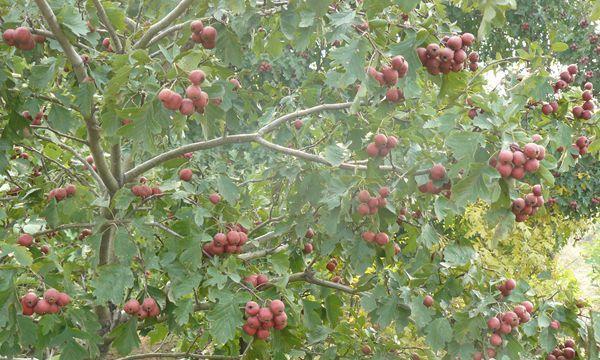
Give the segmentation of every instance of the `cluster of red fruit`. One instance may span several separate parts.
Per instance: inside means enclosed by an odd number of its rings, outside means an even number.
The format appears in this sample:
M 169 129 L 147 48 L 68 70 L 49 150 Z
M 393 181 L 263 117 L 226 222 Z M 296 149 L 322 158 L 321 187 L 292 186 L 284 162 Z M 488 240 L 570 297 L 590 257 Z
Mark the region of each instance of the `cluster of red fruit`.
M 554 91 L 555 93 L 559 91 L 559 90 L 563 90 L 567 88 L 569 84 L 573 82 L 574 78 L 578 71 L 578 68 L 576 64 L 572 64 L 567 67 L 567 70 L 564 71 L 560 73 L 560 78 L 553 86 Z
M 369 243 L 374 243 L 378 245 L 382 246 L 386 245 L 389 241 L 389 237 L 387 233 L 381 232 L 375 233 L 371 231 L 366 231 L 361 234 L 362 239 Z
M 376 134 L 373 138 L 373 142 L 369 143 L 366 148 L 367 156 L 374 157 L 378 157 L 376 156 L 384 157 L 388 155 L 391 150 L 396 147 L 398 143 L 398 139 L 394 136 L 387 136 L 383 134 Z
M 429 173 L 429 179 L 430 179 L 427 183 L 423 184 L 418 187 L 419 191 L 423 193 L 439 194 L 444 189 L 444 196 L 449 198 L 451 195 L 451 182 L 449 181 L 445 182 L 441 187 L 436 186 L 434 182 L 438 182 L 444 180 L 446 177 L 446 171 L 445 167 L 441 164 L 436 164 L 430 168 Z
M 357 212 L 362 216 L 373 215 L 377 213 L 379 207 L 383 207 L 387 205 L 387 200 L 385 199 L 389 196 L 390 192 L 389 187 L 381 187 L 378 192 L 380 197 L 371 196 L 368 190 L 361 190 L 358 194 L 358 199 L 360 203 L 357 207 Z
M 207 93 L 203 91 L 199 85 L 205 80 L 205 73 L 201 70 L 193 70 L 188 76 L 189 81 L 193 84 L 186 88 L 186 98 L 184 98 L 179 94 L 169 89 L 163 89 L 159 92 L 158 97 L 166 109 L 173 110 L 179 110 L 181 114 L 187 116 L 192 115 L 195 111 L 199 113 L 203 113 L 205 108 L 209 102 L 209 97 Z
M 576 343 L 571 339 L 566 339 L 564 343 L 555 348 L 551 353 L 547 355 L 546 360 L 570 360 L 575 358 L 577 353 L 575 349 Z
M 577 158 L 586 154 L 588 150 L 589 141 L 587 137 L 585 136 L 580 136 L 572 146 L 576 153 L 572 155 L 573 158 Z
M 557 101 L 553 101 L 549 103 L 543 103 L 541 109 L 542 113 L 545 115 L 549 115 L 558 111 L 558 103 Z
M 544 199 L 542 195 L 542 190 L 541 185 L 537 184 L 532 187 L 532 192 L 526 195 L 524 199 L 519 197 L 512 202 L 512 211 L 515 216 L 517 222 L 523 222 L 527 220 L 530 215 L 534 215 L 540 207 L 544 205 Z
M 5 43 L 10 46 L 14 46 L 20 50 L 29 51 L 35 48 L 36 43 L 41 43 L 45 42 L 46 38 L 40 35 L 33 35 L 28 28 L 24 27 L 19 27 L 15 29 L 8 29 L 3 32 L 2 37 Z
M 497 347 L 501 345 L 503 341 L 501 335 L 508 335 L 519 325 L 530 321 L 531 317 L 531 313 L 533 310 L 533 305 L 530 301 L 525 301 L 514 307 L 513 311 L 509 311 L 499 314 L 495 317 L 490 318 L 487 322 L 488 329 L 494 332 L 490 337 L 489 341 L 491 345 Z
M 456 72 L 462 71 L 466 66 L 468 61 L 470 71 L 477 71 L 479 56 L 477 52 L 471 52 L 468 56 L 465 50 L 474 42 L 475 38 L 473 34 L 469 33 L 465 33 L 461 35 L 445 36 L 442 40 L 443 46 L 433 43 L 429 44 L 426 48 L 421 47 L 417 48 L 417 54 L 423 66 L 426 66 L 428 72 L 433 75 L 446 74 L 450 73 L 451 71 Z
M 35 314 L 41 315 L 48 314 L 54 314 L 59 312 L 61 308 L 69 304 L 71 300 L 69 296 L 65 293 L 60 292 L 53 288 L 44 291 L 43 298 L 39 298 L 34 292 L 30 292 L 23 296 L 20 300 L 22 307 L 22 314 L 29 316 Z
M 245 228 L 237 226 L 233 226 L 226 234 L 221 232 L 218 233 L 213 236 L 213 240 L 209 243 L 203 245 L 203 249 L 209 256 L 221 255 L 225 253 L 231 254 L 238 253 L 238 254 L 242 252 L 242 247 L 248 240 L 247 231 Z
M 501 150 L 497 157 L 493 157 L 490 161 L 490 165 L 496 168 L 503 178 L 507 178 L 511 177 L 515 179 L 520 180 L 524 177 L 527 172 L 534 173 L 539 169 L 539 161 L 543 160 L 545 156 L 545 147 L 532 142 L 526 144 L 523 149 L 519 148 L 517 144 L 512 144 L 508 150 Z M 537 141 L 541 140 L 541 137 L 537 136 L 532 140 Z
M 270 336 L 270 329 L 283 330 L 287 325 L 287 315 L 285 312 L 285 304 L 280 300 L 271 300 L 268 307 L 260 307 L 256 302 L 252 301 L 247 302 L 245 306 L 245 313 L 247 317 L 246 322 L 242 328 L 245 333 L 251 336 L 256 336 L 258 339 L 265 340 Z
M 31 125 L 41 125 L 42 120 L 45 115 L 43 109 L 36 114 L 35 118 L 33 118 L 29 112 L 30 111 L 23 111 L 21 115 L 27 120 L 31 122 Z
M 217 36 L 217 31 L 214 27 L 210 26 L 204 26 L 201 20 L 196 20 L 191 22 L 190 26 L 191 32 L 192 30 L 191 40 L 196 43 L 200 43 L 203 47 L 207 49 L 211 49 L 215 48 L 216 44 Z
M 57 188 L 53 189 L 49 192 L 47 196 L 47 200 L 50 201 L 55 198 L 57 202 L 59 202 L 67 197 L 69 197 L 73 196 L 76 192 L 76 186 L 72 184 L 69 184 L 63 188 Z
M 272 70 L 272 66 L 269 62 L 265 61 L 262 61 L 259 65 L 258 71 L 264 73 L 269 72 Z
M 102 46 L 109 52 L 113 52 L 114 51 L 110 43 L 110 39 L 108 38 L 104 38 L 102 42 Z M 85 60 L 83 59 L 81 60 L 85 62 Z
M 243 281 L 247 284 L 252 286 L 253 288 L 257 288 L 262 285 L 268 283 L 269 280 L 267 275 L 263 274 L 253 274 L 246 277 L 245 277 Z
M 338 259 L 332 258 L 327 262 L 326 267 L 326 269 L 330 272 L 332 273 L 331 281 L 337 283 L 341 282 L 341 278 L 340 276 L 335 274 L 336 269 L 339 264 L 337 260 Z
M 131 299 L 126 302 L 123 309 L 127 314 L 137 316 L 140 321 L 146 318 L 153 318 L 157 317 L 160 313 L 160 309 L 158 305 L 154 299 L 150 297 L 146 297 L 143 301 L 141 305 L 136 299 Z
M 516 281 L 513 279 L 507 279 L 505 282 L 496 286 L 497 290 L 500 291 L 502 296 L 505 297 L 509 296 L 511 293 L 516 287 Z
M 86 158 L 86 162 L 91 165 L 92 165 L 93 170 L 96 171 L 97 169 L 95 164 L 94 163 L 94 159 L 92 155 L 88 155 Z
M 13 159 L 20 158 L 25 160 L 29 159 L 29 154 L 26 152 L 24 152 L 22 147 L 17 146 L 13 146 L 13 155 L 11 155 L 11 159 Z
M 131 191 L 134 195 L 135 196 L 142 198 L 146 198 L 151 196 L 156 195 L 158 196 L 162 194 L 162 191 L 157 187 L 151 187 L 145 184 L 140 184 L 142 185 L 135 185 L 131 187 Z
M 25 234 L 20 235 L 17 241 L 18 244 L 29 248 L 33 244 L 34 240 L 33 236 L 29 234 L 25 233 Z M 47 254 L 49 253 L 50 249 L 47 245 L 41 245 L 39 249 L 42 253 Z M 49 238 L 55 236 L 56 234 L 55 232 L 51 232 L 46 234 Z
M 584 102 L 581 106 L 577 106 L 573 107 L 572 112 L 574 118 L 587 120 L 591 119 L 594 109 L 593 96 L 592 92 L 593 88 L 593 83 L 587 82 L 584 86 L 584 91 L 582 94 L 582 99 Z
M 305 254 L 309 254 L 312 253 L 313 249 L 313 244 L 310 242 L 306 242 L 308 243 L 305 243 L 303 251 Z M 311 239 L 314 237 L 315 233 L 313 229 L 311 228 L 309 228 L 305 234 L 305 238 L 310 239 Z
M 389 66 L 383 66 L 380 72 L 371 66 L 367 70 L 367 74 L 377 81 L 378 81 L 380 85 L 387 85 L 389 87 L 386 93 L 386 100 L 393 102 L 398 102 L 404 100 L 404 95 L 402 91 L 395 86 L 400 78 L 405 77 L 409 69 L 409 65 L 402 55 L 397 55 L 392 58 Z

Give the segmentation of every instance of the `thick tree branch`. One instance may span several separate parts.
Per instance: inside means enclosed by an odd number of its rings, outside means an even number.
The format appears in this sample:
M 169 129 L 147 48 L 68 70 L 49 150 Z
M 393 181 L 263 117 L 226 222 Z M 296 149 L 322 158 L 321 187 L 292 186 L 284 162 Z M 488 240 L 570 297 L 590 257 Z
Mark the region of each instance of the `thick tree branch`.
M 122 169 L 121 139 L 117 139 L 115 144 L 112 145 L 111 150 L 111 172 L 113 176 L 117 181 L 120 187 L 122 184 L 122 180 L 123 176 Z
M 120 39 L 114 27 L 110 21 L 102 4 L 99 0 L 93 0 L 95 6 L 97 10 L 99 18 L 102 22 L 108 31 L 110 37 L 111 43 L 114 47 L 117 53 L 123 53 L 123 47 Z
M 146 31 L 139 41 L 134 44 L 133 48 L 137 49 L 140 48 L 145 48 L 154 36 L 159 32 L 164 29 L 187 10 L 188 8 L 195 0 L 181 0 L 179 4 L 169 13 L 165 17 L 154 24 Z
M 112 193 L 116 192 L 119 187 L 117 182 L 110 172 L 104 154 L 100 141 L 101 137 L 100 128 L 92 112 L 84 118 L 88 134 L 88 144 L 99 174 L 105 186 Z M 39 9 L 62 48 L 67 58 L 72 65 L 79 83 L 83 83 L 87 76 L 87 72 L 82 60 L 62 31 L 52 10 L 46 0 L 35 0 Z
M 180 156 L 188 152 L 192 152 L 216 147 L 228 144 L 250 142 L 254 140 L 257 135 L 253 133 L 251 134 L 241 134 L 218 138 L 206 141 L 189 144 L 177 148 L 163 153 L 138 165 L 124 174 L 124 182 L 128 182 L 147 171 L 166 161 Z
M 312 114 L 318 112 L 329 110 L 336 110 L 345 109 L 351 107 L 353 103 L 351 102 L 347 102 L 343 103 L 323 104 L 314 107 L 298 111 L 284 115 L 278 118 L 267 124 L 257 131 L 261 136 L 274 130 L 281 124 L 294 119 Z
M 238 258 L 242 260 L 247 261 L 259 258 L 262 258 L 266 256 L 274 253 L 278 253 L 282 251 L 284 251 L 290 246 L 287 244 L 280 244 L 273 248 L 260 250 L 253 252 L 243 253 L 239 255 L 238 254 Z
M 87 72 L 84 63 L 71 44 L 66 36 L 62 31 L 55 15 L 46 0 L 35 0 L 36 3 L 41 13 L 55 37 L 60 44 L 68 60 L 72 66 L 79 82 L 82 82 L 87 76 Z

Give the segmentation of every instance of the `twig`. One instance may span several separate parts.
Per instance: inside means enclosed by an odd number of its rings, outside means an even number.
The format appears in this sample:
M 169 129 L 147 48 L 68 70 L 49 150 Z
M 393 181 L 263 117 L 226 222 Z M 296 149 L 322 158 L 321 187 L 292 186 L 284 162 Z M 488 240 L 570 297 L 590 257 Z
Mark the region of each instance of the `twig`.
M 159 32 L 167 27 L 171 23 L 188 9 L 188 7 L 196 0 L 182 0 L 175 8 L 162 19 L 157 22 L 150 27 L 144 34 L 139 41 L 135 43 L 133 47 L 134 49 L 145 48 L 154 36 Z
M 110 21 L 102 4 L 99 0 L 92 0 L 97 10 L 99 18 L 105 26 L 108 31 L 110 38 L 111 42 L 115 47 L 117 53 L 123 53 L 123 47 L 120 39 L 114 27 Z

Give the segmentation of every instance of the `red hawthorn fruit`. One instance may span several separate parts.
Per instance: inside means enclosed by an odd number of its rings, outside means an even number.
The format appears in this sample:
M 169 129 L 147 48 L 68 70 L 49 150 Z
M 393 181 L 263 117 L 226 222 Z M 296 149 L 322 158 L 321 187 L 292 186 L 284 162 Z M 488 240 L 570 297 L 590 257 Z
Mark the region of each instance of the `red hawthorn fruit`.
M 376 234 L 371 231 L 364 231 L 361 236 L 363 240 L 367 241 L 368 242 L 373 242 L 375 239 Z
M 247 276 L 244 280 L 244 282 L 250 285 L 252 285 L 252 287 L 257 287 L 257 275 L 253 275 L 255 274 Z
M 269 338 L 270 334 L 269 330 L 261 329 L 259 329 L 256 333 L 256 337 L 262 340 L 265 340 Z
M 443 165 L 441 164 L 436 164 L 430 169 L 429 174 L 431 179 L 435 181 L 442 180 L 446 175 L 446 171 Z
M 381 187 L 378 191 L 379 195 L 383 198 L 385 198 L 389 196 L 390 192 L 389 188 L 384 186 L 385 187 Z
M 2 35 L 4 41 L 10 46 L 14 46 L 15 44 L 15 30 L 13 29 L 6 29 Z
M 508 334 L 512 332 L 512 328 L 510 324 L 502 323 L 499 330 L 499 333 L 504 334 Z
M 433 305 L 434 301 L 433 297 L 429 295 L 426 295 L 423 300 L 423 305 L 429 308 L 430 307 Z
M 273 318 L 273 314 L 269 308 L 260 308 L 257 314 L 257 318 L 262 322 L 264 322 L 271 321 Z
M 507 311 L 509 312 L 504 313 L 502 317 L 502 322 L 511 326 L 516 326 L 519 324 L 519 320 L 518 316 L 515 312 L 511 311 Z
M 267 276 L 263 274 L 259 274 L 258 276 L 257 274 L 257 278 L 256 280 L 257 286 L 259 286 L 263 284 L 268 283 L 269 280 Z
M 47 313 L 49 313 L 51 305 L 48 301 L 44 299 L 40 299 L 37 303 L 34 308 L 34 312 L 39 315 L 43 315 Z
M 300 130 L 301 129 L 303 125 L 303 121 L 300 119 L 296 119 L 293 123 L 293 125 L 296 130 Z
M 551 320 L 550 327 L 555 330 L 556 330 L 560 328 L 560 324 L 557 320 L 553 320 L 552 322 Z
M 499 319 L 495 317 L 491 317 L 493 318 L 488 319 L 487 323 L 488 329 L 493 330 L 497 330 L 500 328 L 501 324 Z
M 532 173 L 536 172 L 539 168 L 539 161 L 536 159 L 530 159 L 525 163 L 524 167 L 527 172 L 531 172 Z
M 357 213 L 358 211 L 359 215 L 364 216 L 368 215 L 370 213 L 370 209 L 368 205 L 364 203 L 360 203 L 357 208 Z
M 585 101 L 590 101 L 593 97 L 592 92 L 587 90 L 582 93 L 582 99 Z
M 326 264 L 327 271 L 328 269 L 331 272 L 333 272 L 337 266 L 337 263 L 335 261 L 331 260 Z
M 541 196 L 542 194 L 542 189 L 541 185 L 537 184 L 532 187 L 532 192 L 534 196 Z
M 206 77 L 205 73 L 202 70 L 198 69 L 190 72 L 189 76 L 188 74 L 188 79 L 193 85 L 198 86 L 204 81 Z
M 251 326 L 246 323 L 242 326 L 242 330 L 247 334 L 251 336 L 253 336 L 256 334 L 257 330 L 256 328 L 252 328 Z
M 392 86 L 396 84 L 398 80 L 399 76 L 397 71 L 390 67 L 384 66 L 382 69 L 381 73 L 383 74 L 383 78 L 386 84 Z
M 576 343 L 575 345 L 575 341 L 571 339 L 566 339 L 564 343 L 565 347 L 569 347 L 570 348 L 575 349 Z
M 124 310 L 127 314 L 132 315 L 134 315 L 138 313 L 140 309 L 140 305 L 138 301 L 135 299 L 130 299 L 130 300 L 126 302 L 124 306 Z
M 141 308 L 148 313 L 150 313 L 153 309 L 158 307 L 158 306 L 156 302 L 153 298 L 149 297 L 144 299 L 141 305 Z
M 239 233 L 236 231 L 235 231 L 232 230 L 227 233 L 227 240 L 230 246 L 231 245 L 236 245 L 236 247 L 239 243 L 240 239 Z
M 471 46 L 473 43 L 475 39 L 475 37 L 473 34 L 466 32 L 468 33 L 464 33 L 461 35 L 462 45 L 465 46 Z
M 200 34 L 203 44 L 206 48 L 206 43 L 211 44 L 215 43 L 217 38 L 217 31 L 214 27 L 210 26 L 205 26 L 207 27 L 204 27 Z
M 362 203 L 368 203 L 371 198 L 371 196 L 368 190 L 361 190 L 358 195 L 358 200 Z
M 313 245 L 310 243 L 306 243 L 304 246 L 303 251 L 305 254 L 309 254 L 312 253 L 313 249 Z
M 507 290 L 511 291 L 515 289 L 516 287 L 516 281 L 512 279 L 509 279 L 505 281 L 504 285 Z
M 378 155 L 379 154 L 379 150 L 376 144 L 374 143 L 369 143 L 366 148 L 367 155 L 368 154 L 370 157 L 374 157 Z M 583 112 L 583 109 L 582 110 Z
M 382 246 L 388 243 L 389 241 L 389 237 L 386 233 L 380 232 L 375 235 L 375 239 L 374 239 L 377 244 Z
M 184 181 L 189 182 L 192 178 L 193 173 L 191 169 L 187 168 L 180 170 L 179 175 L 180 180 Z
M 512 169 L 511 176 L 511 177 L 515 179 L 520 180 L 524 177 L 526 172 L 524 167 L 515 167 Z
M 29 234 L 25 234 L 27 233 L 20 235 L 18 239 L 18 244 L 22 246 L 29 247 L 33 244 L 33 237 Z
M 376 134 L 373 139 L 374 142 L 376 146 L 381 148 L 382 147 L 386 146 L 387 142 L 387 136 L 383 134 Z
M 525 301 L 520 304 L 525 308 L 528 313 L 531 313 L 533 310 L 533 304 L 529 301 Z
M 25 304 L 21 303 L 22 307 L 22 314 L 26 316 L 30 316 L 34 314 L 34 308 L 26 306 Z
M 590 82 L 586 82 L 584 85 L 584 89 L 587 90 L 591 90 L 589 91 L 593 90 L 593 84 Z
M 261 326 L 260 321 L 256 316 L 251 316 L 246 320 L 246 324 L 250 327 L 256 329 L 257 329 Z
M 59 292 L 58 296 L 55 303 L 60 307 L 62 307 L 68 305 L 71 301 L 71 299 L 69 295 L 63 292 Z
M 181 104 L 179 108 L 180 113 L 185 116 L 188 116 L 193 114 L 195 110 L 195 106 L 193 100 L 186 98 L 181 101 Z
M 285 309 L 285 304 L 280 300 L 279 300 L 275 299 L 277 300 L 272 300 L 269 306 L 269 308 L 275 317 L 284 313 Z
M 457 50 L 462 48 L 462 40 L 460 36 L 451 36 L 448 40 L 446 44 L 447 46 L 453 50 Z
M 139 320 L 143 320 L 148 317 L 148 313 L 149 312 L 145 311 L 141 306 L 139 310 L 136 314 Z
M 199 33 L 203 31 L 204 27 L 203 22 L 200 20 L 195 20 L 191 22 L 190 27 L 191 31 L 194 33 Z
M 311 239 L 313 238 L 315 234 L 313 229 L 311 228 L 310 228 L 306 231 L 305 236 L 305 238 Z
M 491 345 L 496 347 L 501 345 L 502 343 L 502 338 L 497 334 L 492 334 L 489 341 Z
M 245 306 L 245 313 L 250 316 L 254 316 L 258 314 L 260 307 L 256 302 L 252 301 L 248 301 Z
M 370 355 L 372 352 L 372 350 L 370 346 L 368 345 L 363 345 L 363 348 L 362 346 L 361 350 L 364 355 Z
M 21 303 L 26 306 L 30 308 L 36 307 L 35 306 L 39 300 L 39 299 L 35 293 L 31 292 L 29 292 L 21 298 Z

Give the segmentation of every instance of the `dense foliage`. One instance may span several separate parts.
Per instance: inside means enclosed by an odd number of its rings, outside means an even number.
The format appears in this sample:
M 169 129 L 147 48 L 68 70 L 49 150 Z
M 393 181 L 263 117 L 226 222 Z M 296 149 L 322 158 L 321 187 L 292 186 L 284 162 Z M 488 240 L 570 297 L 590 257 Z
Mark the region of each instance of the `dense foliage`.
M 230 359 L 352 359 L 362 356 L 383 359 L 552 359 L 561 356 L 597 360 L 600 340 L 600 315 L 579 292 L 575 279 L 558 271 L 553 257 L 571 236 L 581 234 L 597 219 L 600 139 L 596 108 L 597 78 L 590 81 L 585 72 L 598 66 L 597 57 L 587 64 L 570 65 L 574 51 L 552 33 L 540 40 L 506 28 L 535 5 L 515 6 L 515 1 L 263 1 L 214 0 L 148 1 L 0 0 L 3 61 L 0 65 L 0 180 L 0 222 L 0 355 L 71 359 L 104 358 L 136 352 L 142 336 L 154 344 L 173 338 L 170 356 Z M 573 20 L 552 12 L 549 20 L 530 21 L 530 26 L 568 26 Z M 576 2 L 593 30 L 600 13 L 593 3 Z M 522 48 L 489 32 L 496 27 L 529 45 Z M 489 83 L 495 70 L 505 70 L 501 81 Z

